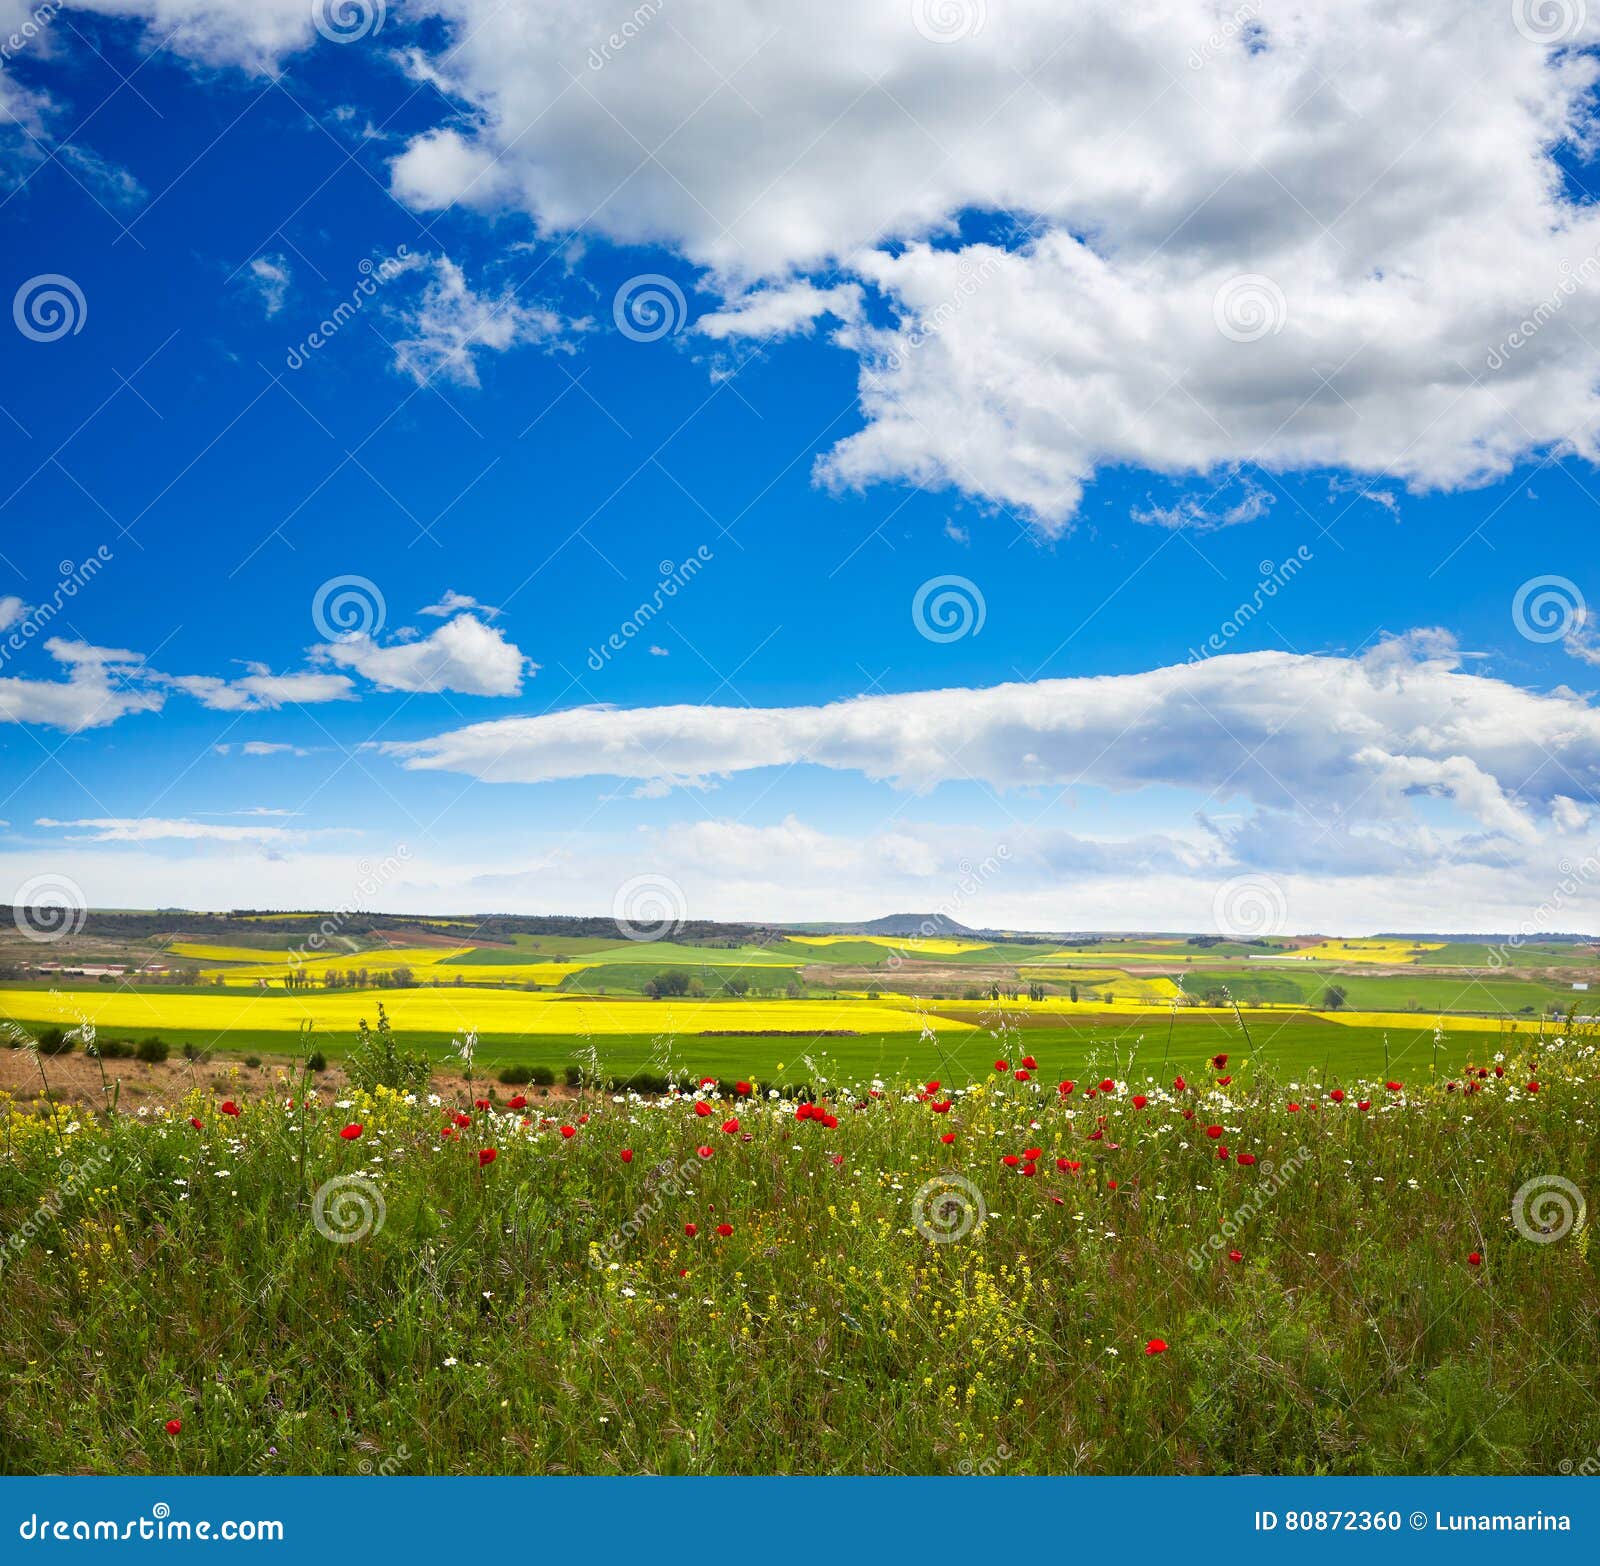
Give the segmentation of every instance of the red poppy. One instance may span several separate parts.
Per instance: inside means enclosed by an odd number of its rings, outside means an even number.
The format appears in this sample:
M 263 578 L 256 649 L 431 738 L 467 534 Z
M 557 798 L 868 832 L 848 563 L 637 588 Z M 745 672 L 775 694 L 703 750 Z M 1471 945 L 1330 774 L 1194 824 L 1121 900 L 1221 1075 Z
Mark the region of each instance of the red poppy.
M 1232 1075 L 1226 1075 L 1218 1078 L 1218 1085 L 1223 1087 L 1230 1085 L 1232 1080 Z
M 1482 1259 L 1481 1253 L 1477 1251 L 1472 1251 L 1467 1258 L 1468 1264 L 1474 1267 L 1481 1265 Z
M 1535 1080 L 1531 1080 L 1527 1085 L 1527 1091 L 1531 1094 L 1536 1094 L 1540 1089 L 1540 1083 Z
M 1132 1099 L 1133 1108 L 1142 1109 L 1146 1107 L 1148 1103 L 1148 1099 L 1146 1095 L 1142 1094 L 1135 1094 Z
M 838 1124 L 837 1117 L 831 1113 L 824 1113 L 818 1117 L 823 1125 L 829 1129 L 837 1128 Z
M 1022 1058 L 1021 1064 L 1023 1067 L 1030 1070 L 1037 1069 L 1037 1062 L 1035 1058 L 1029 1055 Z
M 586 1112 L 578 1117 L 578 1124 L 582 1125 L 588 1122 L 589 1116 Z
M 695 1112 L 697 1116 L 706 1117 L 711 1114 L 711 1108 L 709 1104 L 704 1101 L 697 1101 L 695 1105 Z
M 740 1121 L 736 1118 L 731 1117 L 723 1123 L 721 1128 L 724 1133 L 732 1135 L 738 1133 L 740 1129 Z
M 1114 1179 L 1107 1180 L 1107 1188 L 1110 1190 L 1116 1190 L 1118 1187 L 1118 1181 Z
M 1236 1249 L 1228 1251 L 1228 1259 L 1234 1263 L 1240 1263 L 1244 1260 L 1242 1253 Z
M 165 1422 L 165 1430 L 168 1435 L 175 1436 L 181 1432 L 182 1428 L 182 1421 L 177 1418 L 172 1418 Z
M 1300 1112 L 1301 1106 L 1296 1102 L 1291 1101 L 1287 1106 L 1288 1112 L 1293 1113 Z
M 940 1114 L 945 1114 L 949 1112 L 952 1106 L 952 1101 L 948 1100 L 942 1100 L 932 1103 L 930 1106 L 933 1113 Z
M 634 1154 L 632 1148 L 625 1148 L 620 1151 L 619 1156 L 622 1162 L 629 1163 L 633 1162 Z
M 521 1110 L 527 1106 L 528 1101 L 525 1095 L 518 1094 L 511 1097 L 507 1102 L 507 1107 L 512 1110 Z
M 562 1125 L 560 1128 L 560 1133 L 563 1139 L 570 1139 L 576 1135 L 576 1128 L 571 1125 Z
M 364 1127 L 358 1123 L 351 1123 L 342 1128 L 339 1134 L 342 1139 L 352 1141 L 361 1137 Z
M 1031 1147 L 1024 1150 L 1023 1157 L 1029 1161 L 1037 1161 L 1042 1155 L 1042 1150 L 1036 1147 Z
M 497 1157 L 497 1150 L 493 1148 L 483 1148 L 478 1151 L 478 1160 L 480 1167 L 485 1167 L 495 1161 Z
M 1359 1101 L 1357 1106 L 1358 1110 L 1364 1112 L 1369 1110 L 1371 1106 L 1371 1100 L 1364 1100 Z
M 1224 1134 L 1224 1128 L 1219 1125 L 1209 1125 L 1206 1129 L 1206 1135 L 1213 1140 L 1218 1139 Z
M 1346 1096 L 1345 1091 L 1339 1088 L 1334 1088 L 1329 1095 L 1332 1101 L 1336 1103 L 1341 1103 L 1345 1101 Z
M 796 1120 L 808 1120 L 813 1118 L 815 1113 L 815 1106 L 809 1103 L 800 1103 L 796 1109 L 795 1116 Z
M 454 1133 L 453 1127 L 447 1125 L 441 1129 L 441 1136 L 444 1138 L 450 1138 Z
M 1229 1056 L 1225 1053 L 1220 1053 L 1211 1057 L 1211 1063 L 1215 1069 L 1220 1070 L 1226 1066 Z
M 1069 1161 L 1063 1157 L 1056 1158 L 1056 1166 L 1059 1171 L 1065 1172 L 1070 1168 Z
M 732 1225 L 725 1222 L 716 1225 L 716 1233 L 721 1237 L 726 1238 L 731 1236 L 734 1233 Z
M 476 1109 L 481 1110 L 487 1110 L 491 1107 L 490 1102 L 487 1098 L 479 1098 L 474 1101 Z
M 1058 1086 L 1058 1092 L 1060 1096 L 1064 1098 L 1070 1095 L 1075 1090 L 1075 1083 L 1070 1080 L 1062 1081 Z
M 952 1132 L 946 1132 L 941 1135 L 940 1139 L 941 1143 L 948 1145 L 953 1143 L 956 1139 L 956 1133 Z
M 1227 1161 L 1230 1155 L 1229 1150 L 1226 1144 L 1219 1144 L 1216 1149 L 1216 1157 L 1221 1161 Z
M 1390 1081 L 1385 1084 L 1387 1090 L 1391 1092 L 1398 1092 L 1402 1091 L 1402 1084 L 1397 1081 Z
M 1253 1153 L 1244 1152 L 1237 1155 L 1237 1163 L 1242 1166 L 1250 1166 L 1256 1164 L 1256 1157 Z
M 1176 1091 L 1181 1092 L 1186 1090 L 1187 1084 L 1185 1078 L 1180 1074 L 1174 1079 L 1173 1086 Z
M 711 1076 L 705 1076 L 700 1079 L 699 1086 L 703 1088 L 716 1085 L 716 1078 Z
M 994 1063 L 994 1070 L 998 1073 L 1004 1073 L 1010 1070 L 1008 1062 L 1003 1059 L 997 1059 Z
M 241 1112 L 239 1107 L 233 1100 L 225 1100 L 220 1107 L 220 1111 L 225 1114 L 235 1117 L 239 1116 Z
M 925 1089 L 927 1096 L 932 1097 L 940 1091 L 942 1084 L 937 1078 L 928 1082 Z
M 711 1147 L 703 1145 L 697 1148 L 697 1155 L 702 1159 L 708 1159 L 712 1157 L 713 1151 Z
M 1503 1065 L 1496 1065 L 1494 1068 L 1494 1074 L 1496 1078 L 1503 1078 L 1504 1074 L 1504 1069 Z
M 1070 1160 L 1066 1162 L 1066 1169 L 1070 1172 L 1078 1172 L 1081 1168 L 1081 1161 L 1074 1161 Z
M 1037 1173 L 1037 1163 L 1030 1161 L 1023 1165 L 1021 1173 L 1026 1177 L 1036 1177 Z
M 1099 1091 L 1103 1094 L 1113 1094 L 1115 1090 L 1115 1084 L 1113 1080 L 1108 1078 L 1103 1080 L 1099 1085 Z
M 203 1123 L 198 1117 L 191 1117 L 190 1122 L 191 1126 L 197 1130 L 203 1129 Z
M 1003 1155 L 1001 1162 L 1006 1166 L 1014 1168 L 1020 1164 L 1021 1160 L 1018 1155 L 1013 1154 Z
M 470 1116 L 464 1112 L 457 1112 L 453 1117 L 453 1123 L 459 1127 L 468 1127 L 472 1124 Z
M 752 1085 L 747 1081 L 740 1081 L 735 1084 L 736 1093 L 741 1096 L 749 1096 L 752 1092 Z
M 1020 1082 L 1026 1082 L 1032 1079 L 1030 1072 L 1024 1069 L 1018 1069 L 1013 1073 L 1014 1079 Z
M 836 1153 L 831 1156 L 831 1161 L 836 1168 L 842 1166 L 845 1160 L 845 1155 L 841 1153 Z
M 1166 1352 L 1168 1348 L 1166 1341 L 1160 1338 L 1152 1338 L 1146 1343 L 1145 1352 L 1146 1356 L 1154 1356 Z
M 697 1236 L 698 1230 L 697 1225 L 691 1222 L 684 1225 L 684 1234 L 691 1239 Z

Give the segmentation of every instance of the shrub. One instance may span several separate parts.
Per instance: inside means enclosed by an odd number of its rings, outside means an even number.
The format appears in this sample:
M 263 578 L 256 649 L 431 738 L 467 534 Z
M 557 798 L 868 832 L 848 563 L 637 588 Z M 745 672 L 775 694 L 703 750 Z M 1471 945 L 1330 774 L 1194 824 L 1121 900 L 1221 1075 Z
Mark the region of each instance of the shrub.
M 255 1069 L 259 1068 L 262 1063 L 261 1057 L 252 1054 L 246 1057 L 244 1063 L 248 1068 Z
M 320 1050 L 311 1052 L 306 1058 L 305 1064 L 308 1070 L 313 1073 L 319 1073 L 327 1069 L 327 1061 L 325 1056 Z
M 140 1061 L 148 1063 L 160 1063 L 167 1059 L 170 1052 L 167 1042 L 156 1036 L 150 1036 L 140 1041 L 135 1049 L 135 1055 Z
M 111 1039 L 109 1040 L 96 1040 L 96 1051 L 102 1059 L 119 1059 L 132 1057 L 135 1048 L 130 1041 Z
M 575 1064 L 569 1064 L 564 1069 L 564 1079 L 567 1086 L 572 1087 L 577 1087 L 581 1085 L 581 1068 Z
M 430 1064 L 424 1055 L 399 1049 L 383 1007 L 380 1002 L 377 1007 L 377 1029 L 369 1029 L 364 1018 L 360 1021 L 358 1043 L 345 1065 L 352 1085 L 369 1093 L 379 1085 L 401 1093 L 420 1090 L 426 1086 L 430 1076 Z
M 547 1066 L 537 1066 L 530 1068 L 529 1080 L 532 1084 L 546 1087 L 553 1086 L 556 1080 L 554 1070 Z
M 501 1069 L 498 1074 L 498 1080 L 502 1085 L 513 1086 L 526 1085 L 534 1081 L 532 1068 L 519 1065 L 513 1065 Z
M 76 1038 L 59 1027 L 52 1027 L 44 1030 L 38 1035 L 37 1044 L 39 1053 L 49 1056 L 55 1056 L 70 1053 L 76 1044 Z

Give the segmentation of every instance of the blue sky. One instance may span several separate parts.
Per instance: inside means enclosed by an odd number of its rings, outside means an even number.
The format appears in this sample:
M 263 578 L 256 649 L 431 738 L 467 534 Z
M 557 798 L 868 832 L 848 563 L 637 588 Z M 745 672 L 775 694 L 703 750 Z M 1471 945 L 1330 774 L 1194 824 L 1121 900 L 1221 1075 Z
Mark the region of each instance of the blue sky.
M 382 10 L 382 26 L 336 44 L 296 6 L 31 10 L 10 3 L 0 215 L 13 320 L 0 335 L 0 628 L 17 634 L 0 669 L 0 894 L 51 881 L 97 905 L 306 906 L 349 901 L 370 865 L 406 848 L 376 905 L 429 911 L 607 912 L 627 881 L 652 875 L 698 917 L 845 918 L 940 906 L 971 925 L 1217 928 L 1265 887 L 1272 924 L 1298 929 L 1594 927 L 1588 820 L 1600 741 L 1592 704 L 1593 385 L 1600 374 L 1586 162 L 1520 105 L 1590 123 L 1592 60 L 1579 39 L 1511 36 L 1512 62 L 1461 93 L 1445 48 L 1421 85 L 1284 17 L 1249 44 L 1215 7 L 1166 7 L 1201 68 L 1139 32 L 1120 68 L 1146 120 L 1119 126 L 1067 65 L 1108 44 L 1031 6 L 967 8 L 983 25 L 941 38 L 916 5 L 839 12 L 837 81 L 782 7 L 724 7 L 721 27 L 654 8 L 555 7 L 519 32 L 470 0 Z M 1449 196 L 1483 157 L 1558 171 L 1499 192 L 1464 253 Z M 1206 138 L 1242 85 L 1301 147 L 1286 163 Z M 930 638 L 912 612 L 922 585 L 952 576 L 973 630 Z M 1114 144 L 1074 171 L 1028 145 L 1080 116 Z M 357 645 L 313 616 L 319 588 L 360 577 Z M 694 572 L 612 657 L 592 656 L 688 560 Z M 640 278 L 660 278 L 671 329 L 623 328 Z M 1417 21 L 1481 61 L 1486 39 L 1425 8 Z M 1523 585 L 1546 577 L 1553 621 L 1513 614 Z M 27 311 L 59 276 L 74 330 Z M 63 568 L 94 559 L 93 577 L 57 607 Z M 107 683 L 61 698 L 68 672 L 105 666 Z M 1449 150 L 1455 115 L 1477 142 Z

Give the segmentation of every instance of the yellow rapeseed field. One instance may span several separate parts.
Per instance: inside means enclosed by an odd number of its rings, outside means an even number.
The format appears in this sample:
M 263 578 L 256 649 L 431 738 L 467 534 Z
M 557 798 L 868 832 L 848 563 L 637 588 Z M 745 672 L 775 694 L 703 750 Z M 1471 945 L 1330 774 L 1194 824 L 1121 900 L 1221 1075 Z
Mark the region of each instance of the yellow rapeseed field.
M 397 1032 L 449 1034 L 474 1028 L 488 1034 L 540 1033 L 566 1036 L 670 1033 L 683 1036 L 732 1031 L 817 1033 L 825 1031 L 916 1032 L 922 1023 L 893 1005 L 854 1000 L 667 1000 L 557 995 L 519 991 L 428 988 L 370 992 L 305 992 L 178 994 L 139 990 L 58 992 L 0 989 L 0 1016 L 21 1022 L 75 1026 L 85 1018 L 107 1033 L 189 1029 L 225 1033 L 238 1030 L 298 1031 L 305 1021 L 329 1033 L 352 1033 L 361 1019 L 374 1021 L 381 1002 Z M 933 1019 L 934 1029 L 958 1025 Z
M 984 950 L 991 943 L 944 938 L 911 936 L 903 937 L 872 935 L 791 935 L 785 938 L 793 944 L 823 947 L 836 944 L 855 943 L 873 944 L 892 950 L 923 953 L 931 955 L 953 955 L 971 951 Z
M 1295 956 L 1301 959 L 1316 962 L 1373 963 L 1395 965 L 1417 962 L 1418 953 L 1442 949 L 1443 943 L 1432 943 L 1371 939 L 1327 940 L 1298 950 Z

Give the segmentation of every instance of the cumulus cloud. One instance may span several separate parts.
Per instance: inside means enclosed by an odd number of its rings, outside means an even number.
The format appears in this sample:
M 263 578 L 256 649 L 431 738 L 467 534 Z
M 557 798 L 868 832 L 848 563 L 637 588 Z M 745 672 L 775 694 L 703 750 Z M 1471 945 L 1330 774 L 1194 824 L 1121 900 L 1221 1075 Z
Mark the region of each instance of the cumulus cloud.
M 212 747 L 217 754 L 226 755 L 231 754 L 236 748 L 240 755 L 248 757 L 265 757 L 283 754 L 303 757 L 311 753 L 307 749 L 285 742 L 249 741 L 235 746 L 231 743 L 222 743 Z
M 584 65 L 605 24 L 577 0 L 526 13 L 475 0 L 436 0 L 454 47 L 434 63 L 442 85 L 478 111 L 471 123 L 421 134 L 393 166 L 396 195 L 428 211 L 453 202 L 524 209 L 547 236 L 583 227 L 625 243 L 668 243 L 736 300 L 703 326 L 777 336 L 814 321 L 824 269 L 876 295 L 875 325 L 851 317 L 836 336 L 858 358 L 865 429 L 824 457 L 819 476 L 844 486 L 891 480 L 948 486 L 1064 527 L 1099 468 L 1130 462 L 1181 475 L 1232 463 L 1384 473 L 1418 487 L 1474 484 L 1546 450 L 1593 456 L 1600 363 L 1600 214 L 1568 198 L 1555 155 L 1592 139 L 1597 60 L 1577 47 L 1600 37 L 1600 14 L 1575 12 L 1577 36 L 1539 44 L 1515 29 L 1513 8 L 1425 2 L 1398 12 L 1376 0 L 1320 8 L 1263 0 L 1247 33 L 1200 0 L 1007 4 L 955 47 L 933 46 L 904 8 L 822 0 L 800 12 L 779 0 L 692 11 L 640 29 L 596 71 Z M 967 243 L 957 220 L 973 212 L 1017 220 L 1002 243 Z
M 695 330 L 714 339 L 745 337 L 770 340 L 810 332 L 820 318 L 830 315 L 846 323 L 860 319 L 863 295 L 859 285 L 843 284 L 824 290 L 806 282 L 783 287 L 759 290 L 735 301 L 726 309 L 701 316 Z
M 161 692 L 145 687 L 141 655 L 127 650 L 103 648 L 53 637 L 44 644 L 48 655 L 68 670 L 65 680 L 45 681 L 16 677 L 0 678 L 0 721 L 43 725 L 72 733 L 105 726 L 130 713 L 159 711 L 163 704 Z
M 17 595 L 0 595 L 0 631 L 6 630 L 23 619 L 28 612 L 28 605 Z
M 381 645 L 367 634 L 354 635 L 314 648 L 315 657 L 355 671 L 381 689 L 414 692 L 453 692 L 490 696 L 519 695 L 524 677 L 538 670 L 501 632 L 470 614 L 460 614 L 424 639 Z

